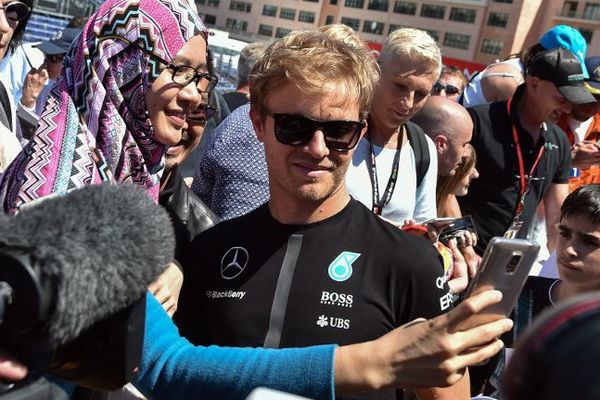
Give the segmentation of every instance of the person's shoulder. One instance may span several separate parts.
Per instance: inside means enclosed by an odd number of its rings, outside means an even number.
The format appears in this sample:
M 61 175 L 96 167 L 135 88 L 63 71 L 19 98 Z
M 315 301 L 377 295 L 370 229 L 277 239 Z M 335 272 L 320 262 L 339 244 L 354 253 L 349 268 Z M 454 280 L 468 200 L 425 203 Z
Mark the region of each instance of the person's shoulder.
M 196 236 L 193 241 L 194 244 L 200 244 L 204 246 L 214 240 L 222 240 L 219 238 L 228 237 L 226 238 L 239 237 L 248 234 L 256 234 L 256 228 L 260 222 L 269 216 L 268 206 L 265 204 L 241 216 L 219 222 L 215 225 Z
M 216 135 L 212 135 L 217 139 L 228 140 L 239 140 L 240 136 L 251 136 L 256 139 L 252 122 L 249 114 L 250 110 L 250 104 L 246 104 L 234 109 L 215 129 Z
M 354 222 L 361 225 L 362 229 L 369 234 L 369 237 L 374 239 L 374 243 L 381 249 L 387 253 L 391 253 L 395 257 L 404 257 L 407 253 L 415 255 L 426 253 L 430 253 L 435 248 L 427 240 L 422 237 L 406 233 L 400 228 L 376 215 L 364 205 L 356 200 L 351 200 L 355 203 L 351 217 Z

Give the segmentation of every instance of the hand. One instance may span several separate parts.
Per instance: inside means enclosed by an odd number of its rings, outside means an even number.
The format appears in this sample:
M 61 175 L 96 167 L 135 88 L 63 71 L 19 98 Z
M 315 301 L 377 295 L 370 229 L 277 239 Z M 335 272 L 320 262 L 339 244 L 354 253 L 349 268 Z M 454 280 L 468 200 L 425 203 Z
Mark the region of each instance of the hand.
M 24 365 L 19 363 L 16 359 L 4 352 L 0 351 L 0 379 L 11 381 L 17 381 L 23 379 L 27 374 L 27 369 Z
M 457 241 L 457 245 L 459 248 L 472 247 L 476 246 L 478 237 L 477 238 L 477 234 L 468 230 L 461 230 L 455 233 L 455 237 Z
M 500 317 L 482 323 L 477 314 L 487 306 L 500 302 L 502 295 L 500 291 L 490 290 L 468 298 L 451 311 L 430 320 L 418 320 L 396 329 L 374 341 L 341 347 L 336 350 L 334 364 L 336 390 L 338 395 L 342 395 L 359 391 L 390 388 L 410 388 L 448 386 L 460 380 L 465 373 L 467 367 L 478 364 L 490 358 L 503 348 L 503 344 L 497 337 L 513 328 L 511 319 Z
M 461 253 L 463 256 L 467 264 L 468 272 L 469 279 L 472 279 L 476 275 L 480 268 L 482 259 L 475 251 L 473 247 L 469 246 L 461 249 Z
M 451 239 L 448 244 L 448 248 L 451 250 L 453 258 L 453 264 L 452 275 L 448 281 L 449 286 L 451 291 L 455 294 L 459 294 L 467 288 L 469 279 L 468 278 L 468 269 L 467 264 L 457 245 L 457 239 Z
M 161 304 L 164 310 L 172 317 L 177 308 L 178 299 L 183 282 L 183 274 L 179 267 L 173 263 L 170 263 L 162 274 L 158 277 L 156 281 L 151 284 L 148 289 L 156 298 Z
M 575 144 L 572 148 L 572 152 L 573 166 L 576 168 L 586 169 L 592 166 L 600 163 L 600 148 L 599 144 L 593 141 L 585 140 Z
M 31 108 L 35 107 L 36 103 L 38 97 L 45 85 L 48 78 L 48 73 L 44 64 L 38 69 L 34 69 L 30 70 L 25 79 L 24 85 L 22 91 L 21 104 L 27 108 Z

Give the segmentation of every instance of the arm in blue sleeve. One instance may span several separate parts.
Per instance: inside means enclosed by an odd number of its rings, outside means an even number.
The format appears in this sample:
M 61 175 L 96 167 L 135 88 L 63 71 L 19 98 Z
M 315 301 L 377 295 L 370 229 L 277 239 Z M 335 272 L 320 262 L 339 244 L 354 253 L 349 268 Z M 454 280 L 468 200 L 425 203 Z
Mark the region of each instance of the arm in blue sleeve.
M 333 371 L 334 345 L 326 345 L 303 348 L 279 349 L 229 348 L 213 346 L 207 347 L 195 346 L 179 335 L 176 327 L 153 296 L 148 293 L 147 298 L 146 327 L 141 365 L 133 384 L 150 399 L 213 399 L 218 398 L 243 399 L 256 387 L 263 386 L 308 397 L 317 400 L 331 400 L 334 396 Z

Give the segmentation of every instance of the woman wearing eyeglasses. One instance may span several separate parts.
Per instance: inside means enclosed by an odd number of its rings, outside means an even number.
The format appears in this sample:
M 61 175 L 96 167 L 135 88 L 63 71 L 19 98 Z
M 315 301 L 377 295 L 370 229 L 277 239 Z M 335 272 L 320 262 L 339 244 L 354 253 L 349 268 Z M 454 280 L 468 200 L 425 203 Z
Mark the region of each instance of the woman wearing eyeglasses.
M 116 15 L 128 6 L 126 1 L 113 1 L 116 7 L 105 12 L 107 16 L 90 21 L 65 58 L 65 66 L 56 86 L 51 92 L 42 115 L 42 121 L 33 138 L 7 173 L 2 185 L 5 191 L 4 210 L 14 215 L 23 203 L 54 193 L 60 193 L 89 184 L 96 184 L 105 181 L 134 183 L 146 189 L 151 197 L 157 200 L 159 183 L 166 149 L 179 143 L 190 118 L 203 119 L 202 113 L 196 113 L 206 94 L 216 85 L 216 76 L 206 73 L 206 30 L 198 17 L 185 18 L 165 5 L 155 7 L 161 24 L 147 27 L 128 15 L 130 26 L 117 23 Z M 154 5 L 145 6 L 153 10 Z

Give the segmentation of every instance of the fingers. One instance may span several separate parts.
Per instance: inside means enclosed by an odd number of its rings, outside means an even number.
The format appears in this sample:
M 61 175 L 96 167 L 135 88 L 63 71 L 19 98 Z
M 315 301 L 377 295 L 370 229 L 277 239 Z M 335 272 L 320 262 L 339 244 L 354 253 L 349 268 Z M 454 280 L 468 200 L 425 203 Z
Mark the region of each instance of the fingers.
M 13 358 L 5 354 L 0 352 L 0 379 L 12 381 L 17 381 L 23 379 L 27 374 L 27 369 L 24 365 L 19 363 Z
M 480 325 L 462 332 L 458 332 L 453 339 L 459 353 L 461 354 L 470 349 L 482 347 L 495 340 L 513 327 L 513 321 L 508 318 L 502 318 L 495 321 Z
M 495 290 L 487 290 L 475 295 L 471 296 L 466 299 L 457 307 L 440 317 L 447 316 L 448 320 L 448 328 L 449 332 L 455 332 L 471 328 L 480 324 L 473 317 L 485 308 L 493 304 L 500 302 L 502 298 L 502 292 Z
M 448 384 L 451 385 L 460 379 L 464 374 L 464 370 L 468 367 L 479 365 L 485 362 L 502 350 L 504 343 L 499 339 L 495 339 L 485 345 L 478 348 L 470 349 L 446 361 L 442 364 L 442 368 L 448 371 L 456 371 L 455 373 L 448 376 Z
M 472 247 L 465 247 L 462 251 L 463 256 L 467 264 L 469 279 L 474 278 L 477 273 L 479 269 L 481 262 L 481 257 L 477 255 Z

